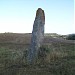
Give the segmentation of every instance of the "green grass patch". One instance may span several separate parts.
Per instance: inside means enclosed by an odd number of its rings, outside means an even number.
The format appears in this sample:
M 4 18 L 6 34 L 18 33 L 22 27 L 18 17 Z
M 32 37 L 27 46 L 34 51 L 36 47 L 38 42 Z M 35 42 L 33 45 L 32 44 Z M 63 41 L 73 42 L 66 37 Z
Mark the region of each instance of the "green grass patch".
M 47 44 L 43 45 L 40 49 L 41 49 L 40 56 L 38 59 L 36 64 L 34 65 L 28 65 L 26 60 L 26 56 L 27 52 L 26 54 L 26 49 L 24 48 L 17 48 L 19 49 L 12 47 L 10 49 L 8 45 L 7 47 L 5 46 L 0 47 L 0 75 L 75 75 L 75 53 L 74 44 L 57 43 L 52 43 L 54 44 Z M 16 45 L 15 46 L 16 48 Z

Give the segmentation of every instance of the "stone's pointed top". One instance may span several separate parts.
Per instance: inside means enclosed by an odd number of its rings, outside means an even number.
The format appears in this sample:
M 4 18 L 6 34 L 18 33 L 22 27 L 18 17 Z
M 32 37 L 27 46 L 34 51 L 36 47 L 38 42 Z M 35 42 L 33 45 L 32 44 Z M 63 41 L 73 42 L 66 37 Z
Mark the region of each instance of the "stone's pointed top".
M 44 22 L 45 20 L 45 15 L 44 10 L 41 9 L 41 8 L 38 8 L 37 12 L 36 10 L 36 17 L 37 17 L 41 16 L 40 17 Z
M 36 16 L 41 15 L 39 14 L 44 15 L 44 10 L 41 9 L 41 8 L 38 8 L 37 12 L 36 10 Z
M 42 12 L 42 8 L 38 8 L 38 12 L 39 11 L 41 10 Z

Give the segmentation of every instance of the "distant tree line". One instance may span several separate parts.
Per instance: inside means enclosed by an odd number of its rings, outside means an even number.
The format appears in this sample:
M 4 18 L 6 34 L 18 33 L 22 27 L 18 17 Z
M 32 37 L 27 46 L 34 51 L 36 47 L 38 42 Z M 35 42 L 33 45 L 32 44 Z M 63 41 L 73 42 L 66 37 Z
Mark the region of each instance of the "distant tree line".
M 75 34 L 69 34 L 66 39 L 69 40 L 75 40 Z

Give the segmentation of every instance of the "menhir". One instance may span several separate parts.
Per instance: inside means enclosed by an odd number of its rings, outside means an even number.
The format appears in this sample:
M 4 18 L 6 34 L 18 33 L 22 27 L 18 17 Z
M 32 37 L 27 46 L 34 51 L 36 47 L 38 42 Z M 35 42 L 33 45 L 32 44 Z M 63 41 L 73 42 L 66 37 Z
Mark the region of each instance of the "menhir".
M 36 10 L 36 15 L 35 20 L 33 26 L 32 36 L 31 39 L 31 43 L 28 53 L 28 62 L 31 64 L 35 63 L 37 60 L 38 56 L 38 52 L 41 45 L 43 41 L 44 37 L 44 31 L 45 17 L 44 10 L 43 10 L 40 8 L 38 8 L 37 12 Z

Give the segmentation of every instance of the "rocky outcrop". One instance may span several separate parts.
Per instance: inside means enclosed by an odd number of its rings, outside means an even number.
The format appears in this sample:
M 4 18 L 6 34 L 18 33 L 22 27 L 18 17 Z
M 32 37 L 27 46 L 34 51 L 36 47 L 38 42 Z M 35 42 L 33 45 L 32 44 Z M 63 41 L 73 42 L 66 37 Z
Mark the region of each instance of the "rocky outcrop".
M 43 41 L 44 35 L 44 28 L 45 20 L 45 16 L 44 11 L 40 8 L 38 8 L 37 12 L 36 10 L 36 15 L 33 27 L 32 35 L 31 39 L 31 43 L 28 53 L 28 62 L 31 63 L 35 63 L 38 58 L 37 54 L 38 55 L 39 46 L 40 47 Z

